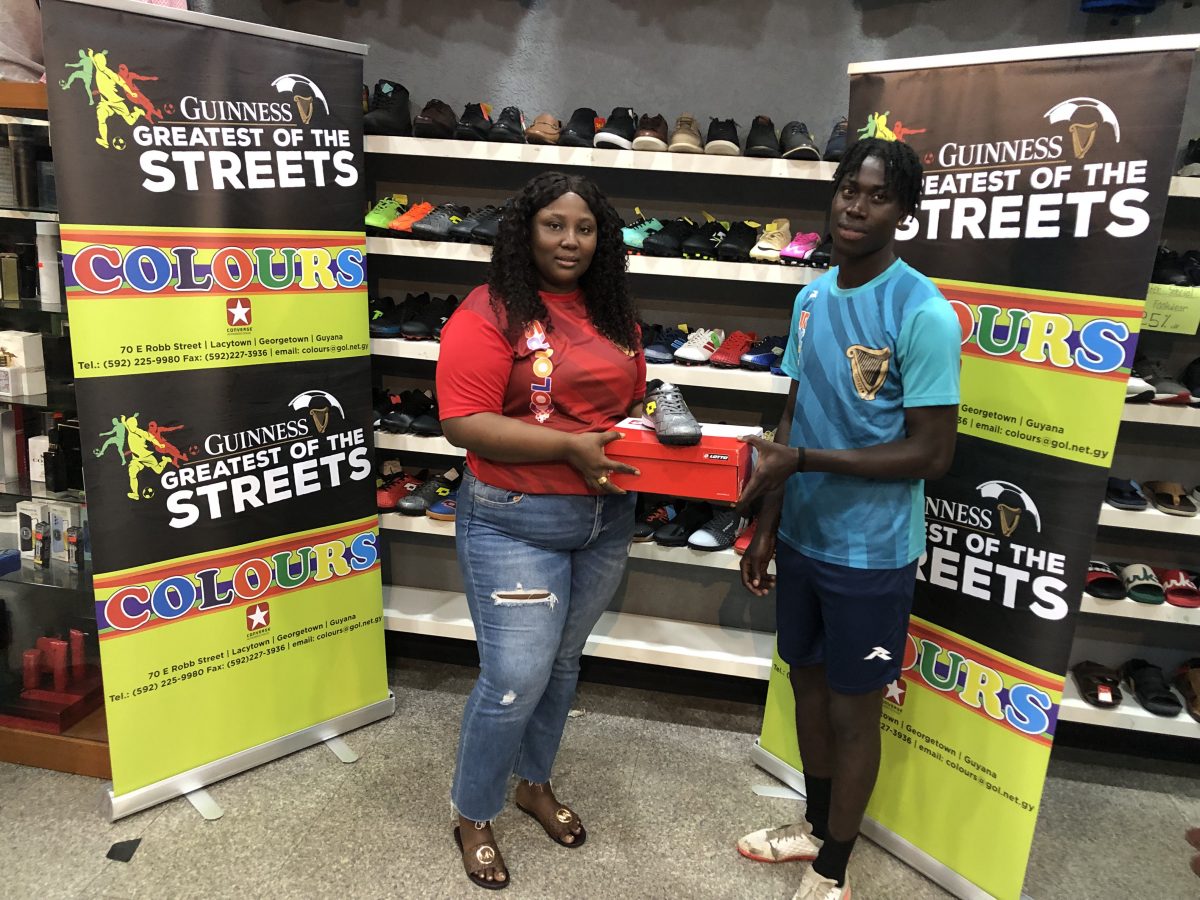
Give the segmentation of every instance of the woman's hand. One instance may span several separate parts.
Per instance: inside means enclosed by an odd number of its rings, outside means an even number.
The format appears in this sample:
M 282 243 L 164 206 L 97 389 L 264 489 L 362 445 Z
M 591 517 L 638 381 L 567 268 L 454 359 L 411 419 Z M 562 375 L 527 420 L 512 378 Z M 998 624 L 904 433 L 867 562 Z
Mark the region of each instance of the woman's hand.
M 623 437 L 619 431 L 578 433 L 569 437 L 565 460 L 580 473 L 591 490 L 601 493 L 614 494 L 625 494 L 626 492 L 611 482 L 610 476 L 615 472 L 637 476 L 641 473 L 631 465 L 613 460 L 606 456 L 604 449 L 607 445 Z

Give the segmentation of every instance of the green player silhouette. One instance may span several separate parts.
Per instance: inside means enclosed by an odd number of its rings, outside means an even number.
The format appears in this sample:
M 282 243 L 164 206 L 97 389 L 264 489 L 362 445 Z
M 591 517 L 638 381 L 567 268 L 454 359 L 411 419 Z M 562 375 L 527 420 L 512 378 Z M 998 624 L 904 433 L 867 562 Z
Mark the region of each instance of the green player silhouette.
M 123 445 L 125 444 L 126 430 L 125 422 L 127 416 L 112 417 L 113 428 L 109 431 L 101 433 L 98 436 L 109 438 L 98 449 L 94 449 L 94 455 L 98 458 L 102 457 L 109 447 L 113 447 L 118 454 L 119 465 L 125 466 Z M 136 419 L 138 414 L 134 413 L 132 417 Z
M 91 56 L 91 51 L 80 49 L 79 54 L 79 62 L 63 64 L 66 68 L 75 69 L 67 79 L 59 81 L 60 89 L 69 90 L 72 84 L 77 81 L 82 82 L 89 105 L 94 105 L 93 90 L 94 66 Z

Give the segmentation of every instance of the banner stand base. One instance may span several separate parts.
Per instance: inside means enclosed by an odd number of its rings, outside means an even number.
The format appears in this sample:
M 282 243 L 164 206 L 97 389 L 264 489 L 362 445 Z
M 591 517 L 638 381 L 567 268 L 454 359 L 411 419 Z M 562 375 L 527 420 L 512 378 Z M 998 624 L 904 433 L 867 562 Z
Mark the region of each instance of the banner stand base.
M 206 788 L 200 788 L 184 795 L 190 803 L 202 816 L 206 821 L 215 821 L 223 816 L 224 811 Z
M 190 794 L 223 779 L 325 741 L 378 720 L 391 716 L 395 708 L 395 695 L 389 691 L 386 699 L 220 759 L 172 777 L 119 796 L 113 794 L 111 783 L 105 789 L 102 811 L 111 822 L 171 799 Z
M 862 834 L 891 854 L 962 900 L 996 900 L 993 896 L 908 841 L 890 831 L 868 817 L 863 821 Z M 785 784 L 802 794 L 806 792 L 803 774 L 762 747 L 757 738 L 751 750 L 751 759 L 759 767 Z M 1023 900 L 1030 900 L 1027 894 L 1022 894 Z

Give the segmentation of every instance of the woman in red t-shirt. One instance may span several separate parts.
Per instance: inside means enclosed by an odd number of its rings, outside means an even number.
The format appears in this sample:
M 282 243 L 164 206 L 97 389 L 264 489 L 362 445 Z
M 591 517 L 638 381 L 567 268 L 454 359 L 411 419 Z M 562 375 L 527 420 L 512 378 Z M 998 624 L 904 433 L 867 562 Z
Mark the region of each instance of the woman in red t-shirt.
M 574 695 L 583 645 L 622 580 L 634 524 L 634 498 L 609 480 L 614 472 L 638 474 L 634 468 L 606 457 L 605 446 L 620 435 L 608 429 L 626 416 L 640 416 L 646 372 L 635 308 L 626 288 L 624 250 L 617 213 L 593 183 L 582 177 L 551 172 L 534 177 L 506 209 L 494 249 L 488 284 L 472 291 L 444 327 L 436 380 L 445 437 L 467 451 L 467 468 L 457 502 L 457 551 L 480 654 L 480 674 L 464 710 L 452 796 L 458 819 L 455 830 L 469 879 L 486 888 L 506 887 L 509 878 L 490 826 L 503 806 L 509 775 L 518 776 L 515 800 L 560 845 L 578 848 L 587 837 L 578 815 L 558 801 L 550 785 L 551 770 Z

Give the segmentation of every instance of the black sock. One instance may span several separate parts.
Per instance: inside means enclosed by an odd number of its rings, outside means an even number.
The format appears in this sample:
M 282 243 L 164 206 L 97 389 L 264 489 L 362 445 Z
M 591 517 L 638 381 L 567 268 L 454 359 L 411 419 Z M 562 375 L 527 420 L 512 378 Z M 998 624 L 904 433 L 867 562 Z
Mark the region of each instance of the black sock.
M 832 779 L 805 775 L 807 798 L 805 817 L 811 826 L 815 837 L 823 840 L 827 837 L 829 808 L 830 806 Z
M 840 841 L 828 836 L 824 842 L 812 867 L 818 874 L 835 880 L 839 886 L 844 886 L 848 862 L 856 841 L 856 837 L 846 841 Z

